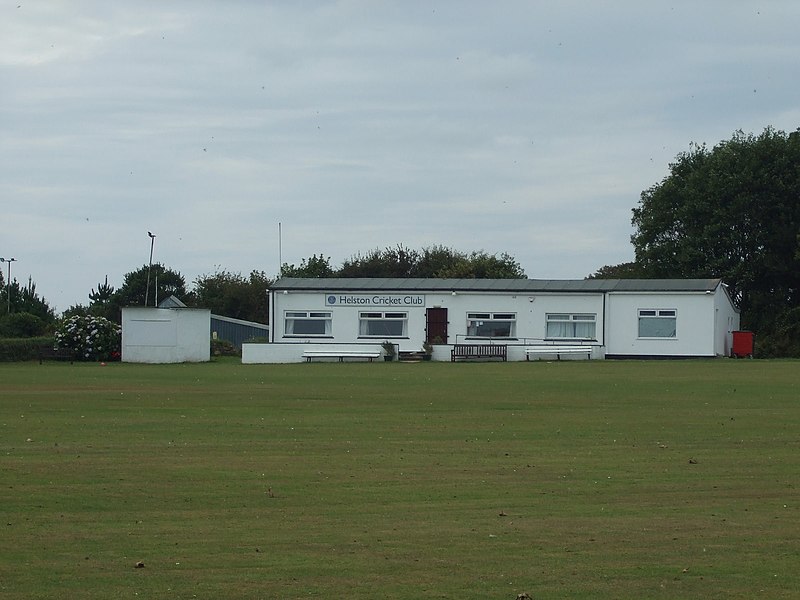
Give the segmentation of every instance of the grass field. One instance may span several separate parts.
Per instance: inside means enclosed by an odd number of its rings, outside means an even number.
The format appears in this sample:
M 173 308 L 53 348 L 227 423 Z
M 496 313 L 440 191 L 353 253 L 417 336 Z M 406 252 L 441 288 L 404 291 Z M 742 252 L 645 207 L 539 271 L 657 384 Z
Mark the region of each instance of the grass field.
M 172 598 L 513 599 L 524 590 L 534 598 L 796 598 L 800 587 L 800 361 L 713 361 L 360 364 L 245 365 L 225 360 L 199 365 L 0 364 L 0 527 L 0 598 Z

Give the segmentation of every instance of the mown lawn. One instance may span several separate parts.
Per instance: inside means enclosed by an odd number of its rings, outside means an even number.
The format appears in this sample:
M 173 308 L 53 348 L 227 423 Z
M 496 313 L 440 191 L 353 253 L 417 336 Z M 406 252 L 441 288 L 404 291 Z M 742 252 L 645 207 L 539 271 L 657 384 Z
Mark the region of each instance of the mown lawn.
M 450 598 L 513 599 L 523 590 L 535 598 L 796 598 L 800 585 L 800 492 L 800 361 L 713 361 L 360 364 L 245 365 L 226 360 L 200 365 L 0 364 L 0 527 L 0 598 Z

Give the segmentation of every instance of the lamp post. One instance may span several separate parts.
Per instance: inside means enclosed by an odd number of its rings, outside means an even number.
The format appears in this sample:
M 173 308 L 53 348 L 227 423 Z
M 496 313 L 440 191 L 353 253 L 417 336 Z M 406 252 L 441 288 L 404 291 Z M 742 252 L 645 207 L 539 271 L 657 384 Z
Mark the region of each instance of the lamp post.
M 7 313 L 10 314 L 10 294 L 11 272 L 11 263 L 16 261 L 18 259 L 12 258 L 8 258 L 0 257 L 0 263 L 8 263 L 8 268 L 7 291 Z
M 152 262 L 154 242 L 156 236 L 148 230 L 148 236 L 151 238 L 150 256 L 149 260 L 147 277 L 146 292 L 145 301 L 144 305 L 147 306 L 149 298 L 149 292 L 150 274 L 152 266 Z

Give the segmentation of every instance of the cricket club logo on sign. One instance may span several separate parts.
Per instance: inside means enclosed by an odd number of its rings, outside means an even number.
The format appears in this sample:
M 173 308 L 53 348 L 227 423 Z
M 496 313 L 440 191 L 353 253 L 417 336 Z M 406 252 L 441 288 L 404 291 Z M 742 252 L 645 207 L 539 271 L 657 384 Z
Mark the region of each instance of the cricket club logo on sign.
M 345 293 L 341 294 L 325 293 L 325 306 L 332 306 L 373 307 L 394 308 L 404 308 L 425 307 L 425 295 L 419 295 L 385 294 L 386 293 L 374 294 L 353 294 Z

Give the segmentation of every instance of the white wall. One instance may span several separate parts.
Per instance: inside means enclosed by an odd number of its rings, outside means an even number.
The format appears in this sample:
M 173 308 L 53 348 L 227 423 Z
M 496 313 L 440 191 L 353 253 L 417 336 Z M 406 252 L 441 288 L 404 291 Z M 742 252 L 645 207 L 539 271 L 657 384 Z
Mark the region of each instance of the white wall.
M 303 352 L 307 349 L 324 349 L 325 347 L 344 350 L 349 349 L 369 349 L 382 350 L 379 345 L 360 344 L 356 345 L 349 344 L 281 343 L 243 343 L 242 348 L 242 364 L 270 364 L 304 362 Z M 438 362 L 450 362 L 452 345 L 448 344 L 434 346 L 432 360 Z M 526 360 L 525 346 L 521 343 L 517 345 L 509 345 L 507 349 L 507 358 L 509 362 Z M 603 357 L 600 347 L 594 347 L 591 357 L 597 359 Z M 584 360 L 586 356 L 565 356 L 560 360 Z M 336 358 L 328 359 L 314 358 L 313 362 L 339 362 Z M 363 362 L 367 359 L 346 359 L 345 360 Z M 554 360 L 553 356 L 547 356 L 544 360 Z M 374 362 L 383 362 L 383 358 L 377 358 Z
M 606 355 L 654 356 L 715 356 L 717 344 L 715 338 L 715 302 L 713 294 L 683 293 L 631 293 L 615 292 L 608 295 L 607 308 Z M 676 338 L 638 338 L 639 309 L 676 309 Z
M 128 307 L 122 309 L 122 362 L 155 363 L 205 362 L 210 360 L 210 309 L 167 309 L 136 307 Z
M 730 356 L 732 349 L 732 332 L 740 329 L 740 312 L 734 307 L 730 298 L 725 288 L 721 284 L 717 290 L 715 296 L 715 351 L 717 355 L 726 356 Z
M 603 344 L 602 335 L 604 329 L 603 298 L 602 293 L 517 295 L 484 293 L 432 293 L 418 294 L 425 297 L 424 305 L 382 309 L 374 307 L 342 306 L 325 306 L 325 293 L 313 292 L 293 292 L 285 294 L 279 292 L 272 295 L 274 322 L 271 327 L 274 342 L 311 342 L 368 343 L 375 340 L 379 343 L 382 339 L 359 338 L 359 312 L 364 311 L 393 310 L 406 312 L 408 316 L 407 338 L 389 338 L 399 345 L 400 351 L 415 351 L 420 349 L 425 338 L 426 322 L 426 307 L 440 307 L 448 309 L 448 343 L 463 342 L 467 332 L 467 314 L 471 312 L 511 312 L 516 314 L 516 334 L 519 344 L 544 339 L 547 313 L 593 313 L 597 315 L 596 332 L 599 344 Z M 304 338 L 284 335 L 285 311 L 330 311 L 332 315 L 332 337 L 325 339 L 314 337 Z

